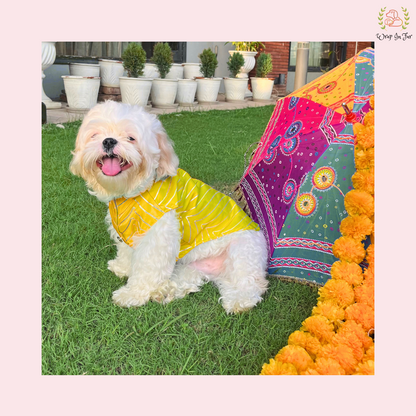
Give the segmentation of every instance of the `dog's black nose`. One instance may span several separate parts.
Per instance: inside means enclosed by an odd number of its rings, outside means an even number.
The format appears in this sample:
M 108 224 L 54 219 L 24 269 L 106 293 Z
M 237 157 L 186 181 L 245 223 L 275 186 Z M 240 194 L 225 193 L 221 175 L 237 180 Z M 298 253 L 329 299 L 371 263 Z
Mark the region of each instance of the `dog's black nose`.
M 117 140 L 113 138 L 105 138 L 102 143 L 105 150 L 107 150 L 107 151 L 112 149 L 116 146 L 117 142 Z

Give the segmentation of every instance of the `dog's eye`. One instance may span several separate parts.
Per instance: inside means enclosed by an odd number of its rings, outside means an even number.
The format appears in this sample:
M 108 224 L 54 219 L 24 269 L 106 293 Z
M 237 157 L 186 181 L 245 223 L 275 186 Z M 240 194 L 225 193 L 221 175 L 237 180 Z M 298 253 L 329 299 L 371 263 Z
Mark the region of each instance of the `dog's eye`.
M 130 141 L 134 141 L 136 140 L 132 137 L 128 137 L 128 140 Z

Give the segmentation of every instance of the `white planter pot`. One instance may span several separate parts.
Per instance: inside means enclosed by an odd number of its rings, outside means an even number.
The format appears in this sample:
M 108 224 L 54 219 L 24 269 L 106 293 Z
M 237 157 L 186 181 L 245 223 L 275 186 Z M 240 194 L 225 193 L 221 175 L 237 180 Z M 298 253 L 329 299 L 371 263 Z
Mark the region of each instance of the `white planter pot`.
M 178 79 L 165 79 L 157 78 L 153 79 L 151 93 L 151 98 L 152 106 L 159 108 L 169 108 L 176 107 L 175 100 L 177 92 L 178 86 Z
M 120 77 L 120 90 L 121 94 L 122 102 L 134 105 L 137 105 L 145 107 L 147 104 L 152 86 L 152 78 L 147 78 L 141 77 L 137 78 L 125 77 Z
M 93 64 L 75 63 L 71 63 L 69 66 L 69 71 L 71 76 L 97 77 L 101 76 L 100 75 L 100 65 L 98 64 Z
M 101 85 L 107 87 L 120 87 L 119 77 L 126 76 L 122 61 L 109 60 L 105 59 L 99 59 L 100 70 L 101 76 Z
M 237 74 L 237 78 L 247 78 L 248 80 L 248 73 L 254 68 L 255 64 L 255 57 L 257 54 L 257 52 L 243 51 L 229 51 L 230 56 L 236 52 L 238 52 L 243 55 L 244 59 L 244 64 L 242 68 L 241 69 L 239 74 Z M 247 88 L 245 93 L 245 97 L 250 97 L 252 96 L 252 92 Z
M 51 66 L 54 62 L 56 57 L 56 53 L 55 42 L 42 42 L 41 56 L 42 70 L 42 101 L 45 105 L 47 109 L 58 108 L 62 106 L 60 102 L 53 102 L 45 93 L 43 87 L 43 80 L 45 77 L 44 71 Z
M 242 51 L 238 51 L 232 50 L 234 51 L 229 51 L 229 54 L 232 55 L 237 52 L 239 52 L 244 58 L 244 64 L 240 72 L 237 76 L 237 78 L 248 78 L 248 73 L 254 68 L 255 64 L 255 57 L 257 54 L 257 52 Z
M 182 65 L 183 64 L 173 64 L 169 72 L 166 76 L 166 79 L 183 79 L 184 77 L 184 69 Z
M 200 71 L 201 64 L 199 63 L 183 63 L 182 65 L 184 69 L 183 78 L 186 79 L 192 79 L 198 77 L 203 77 L 203 75 Z
M 100 84 L 100 77 L 91 77 L 69 76 L 62 76 L 64 83 L 65 91 L 67 98 L 68 106 L 73 109 L 83 110 L 91 108 L 97 104 L 97 101 Z
M 192 79 L 178 79 L 178 89 L 176 99 L 176 101 L 179 105 L 184 106 L 195 105 L 195 97 L 197 89 L 197 82 Z
M 270 100 L 274 84 L 274 80 L 268 78 L 250 77 L 252 89 L 253 97 L 253 101 L 261 101 Z
M 248 78 L 224 78 L 225 96 L 227 102 L 243 102 L 244 100 L 246 90 L 248 87 Z
M 197 85 L 197 93 L 196 91 L 197 101 L 201 104 L 208 103 L 212 104 L 213 103 L 218 103 L 217 100 L 222 78 L 202 78 L 196 79 Z
M 149 78 L 160 78 L 160 74 L 156 65 L 155 64 L 147 63 L 145 64 L 144 73 L 144 77 Z

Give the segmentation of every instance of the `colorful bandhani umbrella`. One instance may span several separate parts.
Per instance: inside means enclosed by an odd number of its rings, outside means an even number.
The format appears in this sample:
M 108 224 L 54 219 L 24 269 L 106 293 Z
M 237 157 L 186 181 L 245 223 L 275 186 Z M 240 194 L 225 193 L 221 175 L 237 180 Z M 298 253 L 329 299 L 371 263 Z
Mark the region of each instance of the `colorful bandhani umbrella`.
M 329 279 L 331 266 L 337 260 L 332 253 L 333 243 L 341 236 L 339 228 L 341 222 L 347 215 L 344 205 L 344 195 L 353 188 L 351 177 L 355 173 L 353 123 L 361 121 L 370 108 L 369 99 L 374 93 L 374 49 L 367 48 L 317 79 L 277 102 L 274 111 L 251 161 L 240 183 L 253 219 L 259 224 L 269 244 L 269 273 L 322 285 Z

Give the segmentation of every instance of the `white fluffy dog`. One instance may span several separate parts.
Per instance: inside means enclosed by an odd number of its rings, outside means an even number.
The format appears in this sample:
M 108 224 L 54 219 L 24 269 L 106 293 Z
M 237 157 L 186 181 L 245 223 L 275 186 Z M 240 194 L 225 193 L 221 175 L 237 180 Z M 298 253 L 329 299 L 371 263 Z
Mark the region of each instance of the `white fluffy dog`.
M 85 180 L 90 193 L 109 205 L 109 212 L 106 219 L 111 237 L 117 244 L 117 257 L 108 262 L 108 268 L 120 278 L 129 277 L 126 285 L 115 291 L 112 296 L 115 303 L 124 307 L 145 305 L 149 300 L 166 303 L 196 291 L 207 281 L 212 281 L 219 289 L 223 306 L 228 314 L 247 310 L 259 303 L 268 286 L 266 278 L 267 258 L 266 240 L 259 228 L 253 229 L 252 222 L 230 198 L 189 177 L 187 173 L 178 169 L 179 161 L 171 142 L 157 117 L 148 113 L 141 107 L 108 101 L 92 108 L 85 117 L 78 133 L 70 167 L 71 172 Z M 199 241 L 191 247 L 184 227 L 191 226 L 189 219 L 193 216 L 185 211 L 182 202 L 171 203 L 177 196 L 171 189 L 171 185 L 175 180 L 178 184 L 178 192 L 194 195 L 196 185 L 212 191 L 212 199 L 233 208 L 221 222 L 226 223 L 238 209 L 242 223 L 251 225 L 240 231 L 233 225 L 223 232 L 210 239 L 201 232 L 202 222 L 196 223 Z M 143 209 L 143 203 L 156 196 L 156 187 L 165 199 L 169 190 L 169 202 L 163 207 L 158 203 L 153 207 Z M 118 223 L 121 210 L 130 203 L 124 228 Z M 195 195 L 194 201 L 202 201 L 203 197 Z M 142 216 L 141 221 L 128 215 Z M 191 189 L 187 181 L 194 181 L 194 185 Z M 204 214 L 198 221 L 209 216 Z M 210 224 L 204 226 L 210 228 Z

